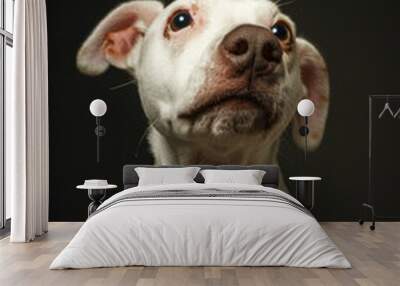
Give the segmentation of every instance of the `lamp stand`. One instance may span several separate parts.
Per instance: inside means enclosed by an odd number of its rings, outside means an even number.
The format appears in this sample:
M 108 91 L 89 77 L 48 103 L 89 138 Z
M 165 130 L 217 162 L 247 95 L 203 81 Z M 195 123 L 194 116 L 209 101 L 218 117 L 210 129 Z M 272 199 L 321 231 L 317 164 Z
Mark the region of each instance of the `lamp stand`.
M 308 117 L 304 117 L 304 121 L 305 125 L 301 127 L 299 131 L 301 136 L 303 136 L 305 141 L 304 151 L 305 169 L 304 167 L 305 171 L 306 171 L 308 152 L 308 136 L 309 132 L 308 123 Z
M 308 148 L 308 136 L 309 132 L 308 123 L 308 117 L 304 117 L 305 121 L 305 130 L 306 130 L 304 138 L 305 138 L 305 146 L 304 153 L 305 163 L 307 162 Z
M 96 117 L 96 124 L 95 133 L 97 138 L 96 142 L 97 148 L 97 163 L 100 163 L 100 138 L 106 135 L 106 131 L 105 127 L 101 125 L 101 119 L 100 117 Z

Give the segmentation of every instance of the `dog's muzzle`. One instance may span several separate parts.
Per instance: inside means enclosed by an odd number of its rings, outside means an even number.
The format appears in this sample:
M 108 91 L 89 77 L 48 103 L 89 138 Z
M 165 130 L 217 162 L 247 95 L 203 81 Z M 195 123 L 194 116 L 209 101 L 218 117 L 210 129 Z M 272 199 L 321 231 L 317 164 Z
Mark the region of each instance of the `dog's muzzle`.
M 275 97 L 277 84 L 277 68 L 281 66 L 283 52 L 279 41 L 269 30 L 262 27 L 251 25 L 243 25 L 234 29 L 225 36 L 217 50 L 217 55 L 215 60 L 218 71 L 210 74 L 205 87 L 195 98 L 193 103 L 177 117 L 181 119 L 189 120 L 202 131 L 209 129 L 216 125 L 226 122 L 225 133 L 247 133 L 262 129 L 268 129 L 277 119 L 277 106 Z

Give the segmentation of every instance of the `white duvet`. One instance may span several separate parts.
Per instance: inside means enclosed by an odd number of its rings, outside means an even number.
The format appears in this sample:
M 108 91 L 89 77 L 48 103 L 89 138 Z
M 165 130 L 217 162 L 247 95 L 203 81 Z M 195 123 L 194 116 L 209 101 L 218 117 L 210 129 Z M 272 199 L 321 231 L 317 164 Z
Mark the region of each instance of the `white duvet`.
M 313 217 L 297 208 L 285 203 L 252 198 L 199 198 L 195 197 L 175 198 L 157 198 L 127 201 L 111 204 L 120 198 L 135 192 L 181 190 L 192 190 L 204 191 L 211 188 L 221 191 L 258 190 L 285 197 L 293 202 L 298 202 L 287 194 L 275 189 L 258 186 L 219 184 L 187 184 L 131 188 L 113 196 L 100 206 L 103 210 L 89 218 L 69 244 L 51 264 L 50 269 L 108 267 L 140 265 L 149 266 L 272 266 L 350 268 L 350 264 Z

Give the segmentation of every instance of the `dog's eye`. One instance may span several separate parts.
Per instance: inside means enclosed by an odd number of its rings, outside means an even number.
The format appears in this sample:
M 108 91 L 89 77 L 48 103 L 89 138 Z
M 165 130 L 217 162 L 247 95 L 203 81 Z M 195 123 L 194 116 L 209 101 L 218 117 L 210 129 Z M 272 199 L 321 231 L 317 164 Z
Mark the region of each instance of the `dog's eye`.
M 176 12 L 172 18 L 170 23 L 170 27 L 172 31 L 176 32 L 185 28 L 191 25 L 193 21 L 191 14 L 190 15 L 189 11 L 183 10 Z
M 281 22 L 277 22 L 271 29 L 272 33 L 282 42 L 286 43 L 290 41 L 291 35 L 290 31 L 288 27 L 285 23 Z

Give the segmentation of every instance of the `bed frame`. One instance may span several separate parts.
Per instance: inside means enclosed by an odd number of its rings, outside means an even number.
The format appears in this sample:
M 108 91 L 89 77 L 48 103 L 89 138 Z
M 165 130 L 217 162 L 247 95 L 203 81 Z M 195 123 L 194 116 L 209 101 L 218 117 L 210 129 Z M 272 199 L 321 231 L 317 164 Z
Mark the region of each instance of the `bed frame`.
M 267 171 L 263 179 L 262 184 L 263 186 L 275 188 L 279 189 L 279 176 L 280 170 L 278 166 L 274 165 L 258 165 L 250 166 L 228 165 L 215 166 L 209 165 L 191 165 L 194 166 L 199 167 L 202 169 L 210 169 L 233 170 L 262 170 Z M 135 187 L 138 185 L 139 178 L 134 168 L 140 167 L 155 168 L 153 167 L 164 168 L 170 168 L 183 167 L 175 165 L 164 166 L 142 165 L 125 165 L 123 168 L 123 181 L 124 189 Z M 195 180 L 196 182 L 200 183 L 204 183 L 204 179 L 199 172 Z

